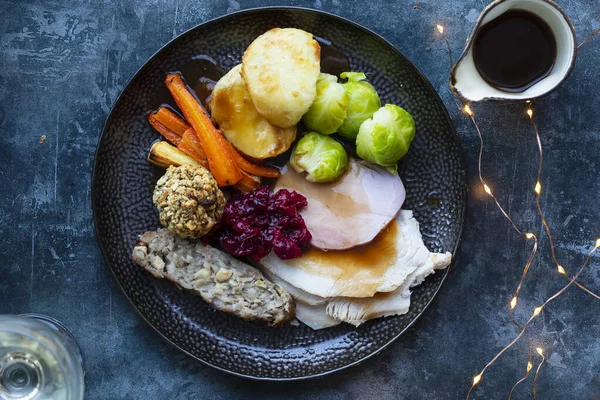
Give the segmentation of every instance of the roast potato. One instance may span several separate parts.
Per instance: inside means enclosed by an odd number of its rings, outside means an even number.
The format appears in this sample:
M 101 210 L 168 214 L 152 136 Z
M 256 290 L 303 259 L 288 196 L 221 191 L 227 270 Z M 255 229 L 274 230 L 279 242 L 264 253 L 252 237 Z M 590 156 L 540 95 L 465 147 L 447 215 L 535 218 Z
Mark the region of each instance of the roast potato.
M 294 142 L 296 135 L 296 129 L 295 125 L 288 128 L 280 128 L 271 124 L 258 113 L 248 92 L 240 73 L 242 67 L 240 63 L 218 81 L 213 90 L 209 104 L 213 120 L 217 123 L 227 139 L 242 153 L 256 159 L 263 159 L 276 156 L 286 151 Z
M 303 115 L 308 111 L 316 96 L 316 84 L 320 71 L 320 46 L 310 33 L 294 28 L 275 28 L 268 31 L 253 41 L 244 53 L 242 60 L 242 76 L 258 113 L 272 124 L 284 128 L 290 127 L 298 123 Z

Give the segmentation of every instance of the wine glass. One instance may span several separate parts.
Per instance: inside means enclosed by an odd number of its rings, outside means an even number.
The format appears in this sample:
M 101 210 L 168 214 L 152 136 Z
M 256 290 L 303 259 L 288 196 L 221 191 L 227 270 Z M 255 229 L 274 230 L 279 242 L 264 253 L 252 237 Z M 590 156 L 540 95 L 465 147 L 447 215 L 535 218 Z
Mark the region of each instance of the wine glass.
M 26 314 L 22 315 L 0 315 L 0 400 L 82 400 L 84 393 L 84 374 L 82 357 L 80 349 L 73 335 L 59 322 L 49 317 L 35 314 Z

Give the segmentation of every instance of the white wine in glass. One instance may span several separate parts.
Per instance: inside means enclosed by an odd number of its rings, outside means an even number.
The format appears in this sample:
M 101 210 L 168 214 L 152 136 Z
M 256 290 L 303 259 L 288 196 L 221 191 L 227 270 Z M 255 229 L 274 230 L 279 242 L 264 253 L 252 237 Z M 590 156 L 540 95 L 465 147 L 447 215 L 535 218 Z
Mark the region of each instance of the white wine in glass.
M 82 400 L 84 393 L 84 373 L 80 348 L 72 335 L 60 322 L 45 316 L 33 314 L 19 315 L 0 315 L 0 400 Z

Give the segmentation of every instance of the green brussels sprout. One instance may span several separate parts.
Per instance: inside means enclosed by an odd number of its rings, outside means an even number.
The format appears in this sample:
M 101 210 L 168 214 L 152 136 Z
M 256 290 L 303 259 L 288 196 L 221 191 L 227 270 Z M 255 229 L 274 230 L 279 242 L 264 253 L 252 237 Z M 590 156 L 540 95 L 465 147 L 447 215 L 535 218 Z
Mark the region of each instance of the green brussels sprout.
M 306 179 L 311 182 L 329 182 L 338 178 L 344 171 L 348 163 L 348 156 L 343 146 L 339 142 L 332 138 L 315 132 L 312 132 L 305 135 L 297 144 L 293 151 L 290 162 L 295 171 L 299 173 L 306 171 L 308 173 Z
M 356 140 L 357 152 L 358 156 L 367 161 L 373 163 L 386 167 L 391 173 L 397 173 L 397 162 L 406 154 L 415 135 L 415 123 L 412 117 L 407 111 L 396 105 L 387 104 L 373 114 L 372 118 L 364 121 L 360 127 Z
M 372 116 L 381 106 L 380 100 L 376 91 L 368 82 L 363 80 L 367 78 L 363 72 L 343 72 L 340 76 L 349 80 L 343 85 L 345 91 L 348 95 L 348 105 L 345 119 L 338 130 L 338 134 L 347 139 L 354 140 L 358 133 L 361 124 Z
M 321 73 L 317 81 L 317 93 L 315 99 L 306 114 L 303 116 L 302 121 L 308 129 L 327 135 L 332 134 L 341 126 L 346 116 L 346 112 L 348 105 L 348 96 L 345 91 L 343 86 L 337 82 L 337 77 L 329 74 Z

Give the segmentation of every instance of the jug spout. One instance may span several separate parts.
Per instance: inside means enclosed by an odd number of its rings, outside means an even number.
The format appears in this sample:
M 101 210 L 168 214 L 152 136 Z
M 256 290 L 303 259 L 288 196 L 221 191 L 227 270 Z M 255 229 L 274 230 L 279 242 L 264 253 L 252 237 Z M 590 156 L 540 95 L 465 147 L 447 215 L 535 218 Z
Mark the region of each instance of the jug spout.
M 462 54 L 452 69 L 450 75 L 450 86 L 455 95 L 468 102 L 495 100 L 510 100 L 515 101 L 532 99 L 548 94 L 562 84 L 568 77 L 575 63 L 577 47 L 574 27 L 565 13 L 552 0 L 496 0 L 486 7 L 477 19 L 475 24 L 467 40 Z M 535 15 L 547 24 L 553 35 L 556 42 L 556 57 L 549 73 L 534 84 L 521 91 L 505 91 L 489 84 L 481 75 L 476 67 L 473 52 L 473 46 L 474 40 L 482 27 L 509 11 L 525 11 Z

